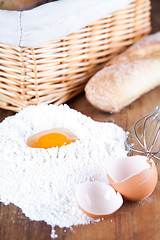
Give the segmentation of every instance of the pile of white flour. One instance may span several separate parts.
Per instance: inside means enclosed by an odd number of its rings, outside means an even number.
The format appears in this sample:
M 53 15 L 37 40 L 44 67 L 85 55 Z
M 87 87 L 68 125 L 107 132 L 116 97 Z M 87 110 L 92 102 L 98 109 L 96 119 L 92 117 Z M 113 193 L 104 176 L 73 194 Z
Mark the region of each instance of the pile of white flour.
M 24 214 L 32 220 L 43 220 L 52 226 L 52 237 L 56 236 L 54 229 L 55 224 L 61 227 L 69 227 L 73 225 L 84 224 L 88 224 L 91 220 L 78 208 L 75 197 L 75 191 L 76 185 L 85 181 L 91 181 L 96 180 L 108 183 L 107 176 L 107 166 L 109 161 L 116 157 L 126 156 L 125 146 L 124 146 L 126 135 L 123 129 L 112 123 L 107 123 L 96 122 L 76 111 L 71 109 L 67 105 L 55 106 L 42 104 L 38 106 L 30 106 L 14 116 L 6 118 L 0 125 L 0 200 L 5 204 L 12 203 L 21 208 Z M 28 137 L 36 133 L 53 128 L 66 128 L 76 135 L 79 140 L 66 146 L 47 149 L 30 148 L 26 144 Z

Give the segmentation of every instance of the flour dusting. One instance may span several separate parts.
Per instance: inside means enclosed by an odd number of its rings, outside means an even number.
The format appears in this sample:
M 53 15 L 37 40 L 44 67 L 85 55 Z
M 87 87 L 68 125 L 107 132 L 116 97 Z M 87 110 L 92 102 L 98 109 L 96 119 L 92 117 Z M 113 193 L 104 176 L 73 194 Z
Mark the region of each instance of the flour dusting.
M 148 46 L 154 44 L 152 45 L 156 44 L 159 44 L 160 42 L 160 32 L 156 32 L 156 33 L 149 35 L 141 39 L 136 42 L 131 46 L 127 49 L 127 52 L 131 50 L 132 50 L 143 47 Z
M 108 123 L 96 122 L 75 110 L 71 109 L 66 105 L 55 106 L 51 105 L 42 104 L 37 106 L 29 106 L 14 116 L 6 118 L 0 125 L 0 201 L 6 204 L 12 203 L 21 208 L 23 213 L 31 219 L 39 221 L 43 220 L 48 224 L 52 226 L 52 237 L 56 237 L 54 229 L 56 225 L 60 227 L 71 227 L 72 225 L 87 224 L 92 220 L 88 217 L 78 208 L 75 198 L 75 191 L 76 185 L 85 181 L 92 181 L 96 180 L 108 183 L 107 174 L 107 166 L 109 161 L 116 157 L 126 156 L 125 145 L 126 134 L 123 129 L 112 123 Z M 65 146 L 46 149 L 31 148 L 26 145 L 28 137 L 41 131 L 47 130 L 54 128 L 65 128 L 71 131 L 80 140 Z

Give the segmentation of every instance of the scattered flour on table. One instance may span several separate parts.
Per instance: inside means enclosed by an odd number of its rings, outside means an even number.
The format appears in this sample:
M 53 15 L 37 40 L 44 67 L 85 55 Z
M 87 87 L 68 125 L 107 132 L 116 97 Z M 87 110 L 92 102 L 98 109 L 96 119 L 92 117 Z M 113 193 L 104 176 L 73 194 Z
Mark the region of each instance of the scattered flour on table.
M 125 145 L 126 134 L 123 129 L 112 123 L 108 123 L 96 122 L 75 110 L 71 109 L 66 105 L 55 106 L 51 105 L 42 104 L 37 106 L 29 106 L 14 116 L 6 118 L 0 125 L 0 201 L 6 204 L 12 203 L 21 208 L 23 213 L 31 219 L 39 221 L 43 220 L 48 224 L 52 226 L 52 237 L 57 237 L 53 228 L 57 225 L 60 227 L 69 227 L 80 224 L 88 224 L 91 220 L 78 208 L 75 197 L 75 191 L 76 185 L 85 181 L 92 181 L 96 180 L 108 183 L 107 174 L 107 166 L 109 161 L 116 157 L 126 156 Z M 36 133 L 53 128 L 66 128 L 76 135 L 79 140 L 66 146 L 47 149 L 30 148 L 26 144 L 28 137 Z

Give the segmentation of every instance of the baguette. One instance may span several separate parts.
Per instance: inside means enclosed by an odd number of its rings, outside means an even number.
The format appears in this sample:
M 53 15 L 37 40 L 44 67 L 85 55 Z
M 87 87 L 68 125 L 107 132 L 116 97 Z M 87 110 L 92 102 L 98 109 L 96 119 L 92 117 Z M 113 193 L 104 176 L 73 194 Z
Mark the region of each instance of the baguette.
M 41 4 L 46 2 L 48 1 L 42 0 L 0 0 L 0 9 L 11 10 L 24 10 L 29 9 L 38 5 L 39 4 Z
M 119 112 L 123 108 L 128 105 L 135 100 L 145 93 L 156 87 L 160 85 L 160 33 L 156 33 L 145 38 L 137 42 L 123 53 L 117 56 L 107 63 L 104 68 L 97 73 L 90 79 L 85 88 L 86 97 L 91 104 L 95 107 L 103 111 L 110 112 Z

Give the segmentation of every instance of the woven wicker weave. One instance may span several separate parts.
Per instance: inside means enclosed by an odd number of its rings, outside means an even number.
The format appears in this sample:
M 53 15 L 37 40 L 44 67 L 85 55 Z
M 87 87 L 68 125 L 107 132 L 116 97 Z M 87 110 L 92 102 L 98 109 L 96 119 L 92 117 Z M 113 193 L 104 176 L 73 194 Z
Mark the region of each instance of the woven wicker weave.
M 93 24 L 75 33 L 55 41 L 53 41 L 36 48 L 15 47 L 4 44 L 0 44 L 0 108 L 9 109 L 14 111 L 18 111 L 31 104 L 38 104 L 43 102 L 59 104 L 65 102 L 82 91 L 88 79 L 107 61 L 116 54 L 121 51 L 127 46 L 130 45 L 146 34 L 151 30 L 150 21 L 150 0 L 137 0 L 125 8 L 97 21 Z

